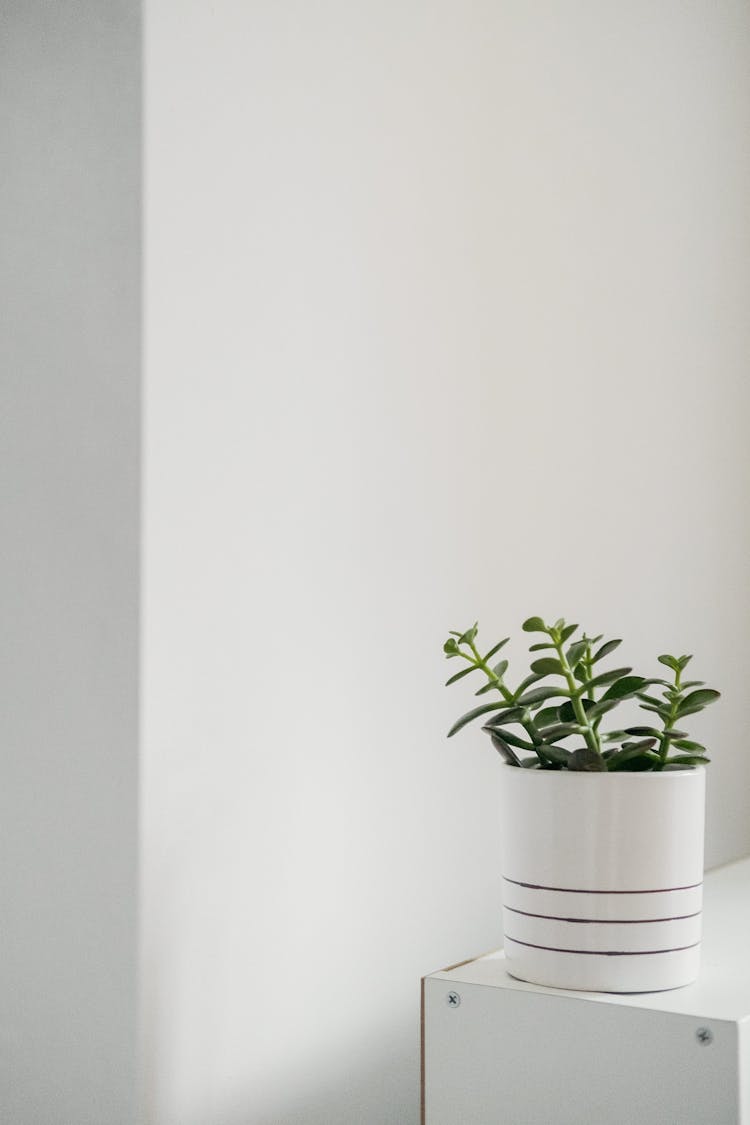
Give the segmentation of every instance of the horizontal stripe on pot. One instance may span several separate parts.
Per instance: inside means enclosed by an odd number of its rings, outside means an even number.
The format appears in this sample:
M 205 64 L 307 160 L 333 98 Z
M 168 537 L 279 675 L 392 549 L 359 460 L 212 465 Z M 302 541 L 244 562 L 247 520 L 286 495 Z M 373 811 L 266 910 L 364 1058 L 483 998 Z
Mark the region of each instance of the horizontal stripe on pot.
M 675 889 L 655 888 L 651 890 L 613 892 L 604 890 L 581 891 L 541 887 L 521 878 L 519 872 L 519 878 L 504 877 L 502 895 L 504 904 L 517 910 L 549 917 L 576 918 L 605 921 L 618 919 L 632 921 L 686 917 L 700 913 L 702 906 L 703 888 L 701 883 L 690 887 Z
M 525 770 L 505 765 L 501 771 L 502 875 L 506 967 L 511 974 L 532 983 L 563 988 L 624 992 L 677 987 L 694 981 L 699 965 L 703 867 L 704 771 L 700 769 L 646 773 L 597 773 Z
M 504 929 L 506 937 L 517 942 L 560 951 L 598 952 L 605 953 L 639 953 L 658 952 L 689 948 L 699 943 L 701 936 L 701 914 L 673 920 L 615 921 L 608 922 L 580 920 L 570 921 L 529 915 L 504 907 Z
M 679 987 L 697 976 L 700 963 L 700 945 L 683 951 L 611 955 L 538 949 L 506 939 L 504 945 L 507 969 L 511 976 L 541 984 L 551 984 L 573 990 L 619 992 L 623 993 L 662 990 Z

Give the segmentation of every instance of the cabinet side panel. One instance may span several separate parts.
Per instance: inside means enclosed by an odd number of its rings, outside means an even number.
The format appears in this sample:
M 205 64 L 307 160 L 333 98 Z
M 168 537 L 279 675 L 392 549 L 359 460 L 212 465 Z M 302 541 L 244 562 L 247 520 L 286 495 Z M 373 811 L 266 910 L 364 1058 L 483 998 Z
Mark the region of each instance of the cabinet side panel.
M 425 992 L 426 1125 L 493 1125 L 500 1120 L 526 1125 L 625 1125 L 663 1125 L 667 1121 L 686 1125 L 735 1125 L 739 1120 L 736 1062 L 737 1026 L 729 1022 L 712 1022 L 713 1041 L 704 1047 L 697 1040 L 695 1019 L 657 1011 L 590 1002 L 566 996 L 521 992 L 427 978 Z M 448 992 L 457 992 L 460 1004 L 449 1004 Z
M 138 0 L 3 0 L 0 10 L 0 416 L 0 661 L 3 700 L 0 725 L 0 1115 L 8 1125 L 132 1125 L 134 1115 L 136 932 L 140 335 L 140 17 Z

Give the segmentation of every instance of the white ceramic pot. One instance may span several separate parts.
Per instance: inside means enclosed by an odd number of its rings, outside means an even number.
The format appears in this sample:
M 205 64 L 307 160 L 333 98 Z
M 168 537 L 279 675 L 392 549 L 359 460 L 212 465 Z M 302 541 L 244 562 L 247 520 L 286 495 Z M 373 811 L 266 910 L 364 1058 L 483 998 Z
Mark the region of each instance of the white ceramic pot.
M 693 982 L 699 974 L 704 834 L 705 774 L 703 768 L 674 771 L 598 773 L 532 770 L 505 765 L 502 769 L 503 904 L 504 946 L 509 973 L 531 983 L 576 990 L 627 992 L 668 990 Z

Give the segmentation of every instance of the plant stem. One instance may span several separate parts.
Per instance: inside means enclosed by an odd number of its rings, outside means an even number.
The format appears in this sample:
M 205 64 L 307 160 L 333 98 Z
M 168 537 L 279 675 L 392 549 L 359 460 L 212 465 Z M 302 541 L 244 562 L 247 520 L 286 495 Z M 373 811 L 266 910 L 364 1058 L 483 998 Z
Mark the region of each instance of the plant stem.
M 493 682 L 508 703 L 512 704 L 515 702 L 513 694 L 483 659 L 472 640 L 470 646 L 474 655 L 474 664 L 482 670 L 491 682 Z M 530 717 L 529 720 L 521 719 L 520 724 L 526 732 L 540 761 L 547 764 L 549 760 L 539 749 L 542 741 Z
M 593 668 L 591 644 L 589 640 L 587 639 L 584 661 L 584 665 L 586 672 L 586 681 L 593 679 Z M 591 688 L 591 697 L 595 699 L 595 689 Z
M 473 641 L 469 643 L 474 656 L 473 663 L 484 672 L 490 681 L 494 683 L 507 702 L 512 702 L 513 698 L 512 694 L 502 681 L 489 666 L 481 656 Z M 467 656 L 466 659 L 472 659 Z
M 584 728 L 583 736 L 589 748 L 601 758 L 601 751 L 597 733 L 588 720 L 584 706 L 579 693 L 579 686 L 576 682 L 574 675 L 565 655 L 563 645 L 559 637 L 554 631 L 550 631 L 550 636 L 556 649 L 561 666 L 571 694 L 570 698 L 577 721 Z
M 661 736 L 657 753 L 661 762 L 657 769 L 662 769 L 666 763 L 672 739 L 670 735 L 665 732 L 673 728 L 677 720 L 677 713 L 680 703 L 679 698 L 671 699 L 669 719 L 663 720 L 664 726 L 664 732 Z M 675 672 L 675 692 L 679 693 L 681 686 L 681 669 L 677 668 Z

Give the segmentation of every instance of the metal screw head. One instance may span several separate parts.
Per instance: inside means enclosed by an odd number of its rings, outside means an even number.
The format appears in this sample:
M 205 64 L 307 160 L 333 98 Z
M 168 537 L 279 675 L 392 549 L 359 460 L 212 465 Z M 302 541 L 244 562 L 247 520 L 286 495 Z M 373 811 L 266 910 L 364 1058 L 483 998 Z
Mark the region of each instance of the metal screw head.
M 696 1040 L 703 1046 L 710 1045 L 713 1041 L 714 1037 L 713 1033 L 708 1027 L 699 1027 L 696 1032 Z
M 450 1007 L 457 1008 L 461 1003 L 461 998 L 459 994 L 454 991 L 449 991 L 446 996 L 446 1004 Z

